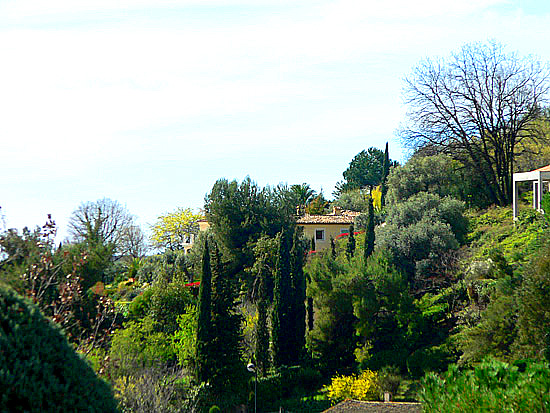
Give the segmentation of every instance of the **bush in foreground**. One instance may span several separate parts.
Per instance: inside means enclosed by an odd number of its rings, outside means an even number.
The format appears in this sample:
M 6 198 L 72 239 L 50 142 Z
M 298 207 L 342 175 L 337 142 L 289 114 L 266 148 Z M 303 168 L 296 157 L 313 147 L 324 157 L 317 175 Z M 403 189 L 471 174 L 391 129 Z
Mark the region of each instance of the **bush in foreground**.
M 422 383 L 423 387 L 419 394 L 420 400 L 423 405 L 423 411 L 427 413 L 436 412 L 449 413 L 489 411 L 494 412 L 529 412 L 548 411 L 550 407 L 550 369 L 548 365 L 543 363 L 520 363 L 513 365 L 494 360 L 486 360 L 472 370 L 461 371 L 455 366 L 451 366 L 447 372 L 440 376 L 433 373 L 426 375 Z
M 71 347 L 59 328 L 42 315 L 38 307 L 9 288 L 0 285 L 0 390 L 0 411 L 21 412 L 63 412 L 70 411 L 93 412 L 117 412 L 117 407 L 110 388 L 107 384 L 96 376 L 93 370 Z

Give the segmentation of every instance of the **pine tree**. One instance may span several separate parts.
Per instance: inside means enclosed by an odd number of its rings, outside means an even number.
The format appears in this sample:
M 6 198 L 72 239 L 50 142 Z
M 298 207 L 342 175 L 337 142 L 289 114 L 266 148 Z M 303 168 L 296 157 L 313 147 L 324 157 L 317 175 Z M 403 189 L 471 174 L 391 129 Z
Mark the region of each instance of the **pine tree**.
M 300 237 L 300 228 L 295 228 L 292 247 L 290 254 L 291 266 L 292 292 L 291 296 L 292 306 L 291 320 L 293 325 L 291 330 L 294 334 L 294 350 L 290 355 L 295 364 L 299 362 L 303 353 L 305 348 L 306 312 L 305 302 L 306 298 L 306 289 L 305 278 L 303 270 L 304 260 L 304 249 Z
M 364 251 L 364 259 L 365 263 L 372 253 L 374 249 L 375 237 L 374 214 L 374 209 L 373 204 L 371 199 L 369 199 L 368 204 L 368 211 L 367 224 L 365 236 Z
M 354 233 L 354 227 L 353 223 L 352 223 L 349 228 L 348 241 L 346 247 L 346 253 L 348 260 L 351 260 L 354 254 L 356 246 L 356 243 Z
M 290 299 L 291 295 L 290 260 L 287 236 L 284 230 L 278 235 L 279 241 L 274 284 L 274 294 L 272 314 L 272 322 L 273 362 L 275 367 L 279 367 L 283 365 L 289 365 L 291 360 L 290 353 L 292 350 L 292 334 L 289 334 L 292 325 L 291 321 L 291 311 L 292 303 Z
M 383 169 L 383 173 L 381 183 L 381 207 L 383 208 L 385 205 L 386 196 L 388 188 L 387 187 L 387 178 L 389 174 L 390 166 L 390 164 L 388 142 L 386 142 L 385 153 L 384 151 Z
M 211 270 L 208 238 L 205 242 L 202 260 L 202 274 L 199 295 L 198 319 L 196 345 L 196 378 L 199 383 L 208 381 L 212 372 L 211 359 L 209 353 L 209 344 L 212 337 L 211 300 Z

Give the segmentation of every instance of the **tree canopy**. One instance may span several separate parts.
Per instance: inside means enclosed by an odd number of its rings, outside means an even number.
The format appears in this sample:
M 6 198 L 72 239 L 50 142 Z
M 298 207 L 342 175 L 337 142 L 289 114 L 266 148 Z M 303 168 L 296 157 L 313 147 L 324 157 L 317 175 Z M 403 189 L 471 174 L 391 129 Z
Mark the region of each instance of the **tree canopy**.
M 151 226 L 151 239 L 156 247 L 173 250 L 182 249 L 184 245 L 190 243 L 192 237 L 198 233 L 199 229 L 198 221 L 204 218 L 203 213 L 195 213 L 189 208 L 183 208 L 179 207 L 174 211 L 163 214 L 158 217 L 156 222 Z
M 445 153 L 476 169 L 490 193 L 492 201 L 500 206 L 512 202 L 512 176 L 515 157 L 519 149 L 518 144 L 523 140 L 533 139 L 536 135 L 531 122 L 537 118 L 539 109 L 547 100 L 549 72 L 548 67 L 532 57 L 521 57 L 514 53 L 507 52 L 503 46 L 494 42 L 484 44 L 477 43 L 467 44 L 447 59 L 432 60 L 426 59 L 419 64 L 405 82 L 404 95 L 408 108 L 406 124 L 402 131 L 402 140 L 411 148 L 430 146 L 434 151 Z

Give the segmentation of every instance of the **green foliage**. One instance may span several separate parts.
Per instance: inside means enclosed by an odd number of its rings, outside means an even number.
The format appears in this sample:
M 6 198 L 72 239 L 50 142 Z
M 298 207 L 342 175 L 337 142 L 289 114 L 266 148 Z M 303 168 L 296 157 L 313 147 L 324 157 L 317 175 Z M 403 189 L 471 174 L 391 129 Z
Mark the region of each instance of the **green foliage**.
M 288 235 L 283 231 L 278 236 L 278 250 L 274 283 L 274 296 L 272 314 L 272 324 L 273 362 L 275 367 L 279 367 L 283 365 L 291 365 L 294 359 L 293 350 L 293 341 L 290 332 L 293 325 L 292 318 L 294 315 L 292 312 L 293 304 L 289 244 Z
M 526 363 L 522 369 L 509 364 L 489 359 L 477 366 L 472 370 L 461 371 L 455 366 L 451 366 L 447 372 L 440 377 L 433 373 L 429 374 L 424 378 L 419 396 L 423 406 L 423 411 L 428 413 L 435 412 L 474 412 L 485 411 L 498 412 L 503 411 L 524 412 L 547 411 L 550 407 L 550 370 L 547 364 L 535 363 Z
M 0 286 L 0 364 L 1 368 L 0 383 L 2 394 L 0 401 L 0 410 L 13 412 L 65 411 L 116 412 L 117 408 L 109 386 L 97 377 L 90 366 L 73 350 L 60 330 L 44 317 L 37 307 L 8 288 Z
M 384 172 L 383 166 L 384 164 L 384 152 L 376 148 L 372 147 L 358 153 L 352 160 L 348 168 L 343 173 L 345 181 L 344 188 L 345 190 L 354 189 L 359 189 L 367 187 L 372 188 L 380 184 L 383 178 Z
M 285 400 L 301 397 L 313 394 L 319 387 L 323 380 L 323 378 L 320 372 L 310 367 L 297 367 L 283 368 L 277 372 L 258 379 L 258 411 L 276 411 L 280 406 L 285 404 Z M 252 380 L 249 385 L 253 386 Z
M 306 213 L 313 215 L 324 215 L 327 213 L 327 209 L 329 205 L 328 201 L 324 197 L 322 193 L 314 198 L 307 206 L 305 209 Z
M 221 411 L 219 407 L 215 405 L 213 406 L 209 409 L 209 413 L 221 413 Z
M 175 351 L 171 344 L 171 337 L 164 333 L 155 331 L 153 320 L 149 317 L 145 317 L 142 321 L 130 321 L 124 324 L 124 328 L 118 330 L 113 333 L 109 355 L 111 360 L 110 369 L 110 376 L 115 377 L 131 376 L 134 371 L 142 369 L 175 360 Z
M 184 313 L 177 316 L 178 328 L 172 337 L 172 345 L 176 353 L 180 366 L 184 367 L 187 366 L 193 368 L 196 351 L 197 325 L 197 310 L 196 306 L 191 305 L 186 307 Z
M 150 297 L 149 308 L 149 313 L 155 323 L 155 330 L 164 332 L 169 335 L 174 333 L 178 328 L 177 316 L 183 313 L 188 306 L 194 303 L 194 299 L 189 291 L 190 289 L 183 284 L 178 282 L 168 283 L 169 284 L 160 283 L 150 288 L 154 290 Z
M 417 291 L 427 288 L 432 289 L 439 285 L 448 285 L 448 277 L 441 265 L 444 258 L 453 250 L 458 249 L 459 243 L 464 239 L 467 228 L 467 222 L 463 215 L 464 205 L 459 201 L 449 198 L 441 198 L 437 195 L 425 193 L 418 193 L 410 198 L 393 206 L 389 211 L 386 226 L 378 229 L 376 233 L 376 239 L 380 248 L 390 250 L 393 254 L 396 262 L 413 283 L 412 288 Z
M 374 250 L 375 242 L 375 236 L 374 213 L 374 209 L 372 203 L 373 202 L 369 202 L 367 219 L 367 223 L 365 233 L 365 238 L 363 251 L 364 251 L 363 256 L 365 263 L 371 255 Z
M 348 210 L 362 212 L 367 212 L 368 208 L 369 202 L 371 202 L 368 190 L 360 189 L 354 189 L 341 193 L 338 197 L 333 203 L 333 205 L 340 208 L 344 210 Z
M 203 250 L 202 273 L 199 295 L 196 347 L 196 377 L 198 382 L 206 382 L 212 373 L 212 363 L 209 344 L 213 335 L 212 320 L 212 305 L 211 301 L 212 289 L 212 273 L 210 261 L 210 252 L 207 239 Z
M 355 280 L 353 291 L 353 311 L 358 320 L 355 325 L 355 329 L 362 342 L 355 354 L 362 367 L 377 369 L 390 364 L 396 364 L 404 368 L 408 350 L 412 343 L 408 343 L 407 324 L 415 310 L 412 304 L 412 299 L 409 295 L 405 277 L 392 265 L 390 257 L 385 251 L 378 251 L 373 254 L 366 263 L 363 272 L 364 276 Z
M 352 264 L 341 254 L 335 258 L 328 252 L 326 253 L 318 254 L 311 259 L 306 268 L 310 281 L 307 288 L 307 296 L 313 298 L 315 309 L 315 321 L 313 330 L 309 331 L 307 336 L 308 348 L 314 357 L 327 372 L 331 373 L 337 371 L 352 371 L 356 365 L 354 351 L 359 340 L 355 332 L 355 326 L 358 320 L 354 313 L 354 279 L 358 274 L 359 268 Z
M 355 225 L 351 224 L 348 231 L 348 234 L 346 246 L 346 255 L 349 261 L 354 256 L 356 245 L 355 237 L 354 232 L 354 226 Z
M 211 191 L 205 198 L 205 212 L 212 229 L 231 258 L 232 266 L 230 270 L 234 273 L 239 273 L 244 269 L 252 266 L 254 259 L 252 248 L 254 244 L 261 235 L 274 236 L 284 227 L 290 226 L 296 211 L 285 195 L 286 190 L 273 191 L 268 187 L 262 189 L 248 177 L 240 183 L 223 179 L 218 180 L 214 185 Z
M 548 230 L 538 241 L 539 248 L 531 260 L 525 271 L 522 286 L 517 291 L 516 301 L 518 306 L 518 335 L 516 347 L 520 357 L 550 360 L 550 337 L 548 333 L 550 328 L 550 234 Z
M 541 206 L 543 210 L 545 215 L 544 216 L 547 222 L 550 222 L 550 192 L 546 192 L 542 197 L 541 202 Z
M 199 213 L 195 213 L 189 208 L 183 208 L 179 207 L 174 211 L 160 215 L 155 223 L 151 227 L 151 239 L 156 247 L 174 250 L 182 249 L 191 242 L 193 237 L 198 233 L 199 229 L 198 221 L 204 218 L 203 214 Z
M 438 195 L 442 198 L 449 196 L 463 201 L 470 206 L 485 207 L 490 204 L 488 194 L 484 190 L 485 186 L 479 182 L 479 178 L 474 171 L 468 169 L 458 162 L 444 155 L 424 156 L 418 154 L 410 159 L 405 165 L 392 169 L 388 177 L 388 188 L 387 201 L 391 204 L 395 204 L 405 200 L 420 192 L 427 192 Z
M 210 361 L 212 368 L 211 373 L 208 378 L 214 393 L 222 399 L 229 395 L 238 398 L 242 398 L 245 384 L 246 369 L 241 359 L 241 349 L 243 338 L 243 334 L 241 330 L 242 316 L 236 310 L 236 295 L 235 286 L 230 278 L 226 266 L 222 263 L 218 249 L 214 245 L 212 253 L 212 285 L 211 308 L 211 336 L 208 344 Z

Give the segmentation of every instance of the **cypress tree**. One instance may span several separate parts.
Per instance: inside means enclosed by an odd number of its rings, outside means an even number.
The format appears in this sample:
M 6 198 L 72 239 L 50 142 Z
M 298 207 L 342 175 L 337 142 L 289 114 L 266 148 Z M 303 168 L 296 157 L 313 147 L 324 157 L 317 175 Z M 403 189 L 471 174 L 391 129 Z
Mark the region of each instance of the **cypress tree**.
M 199 383 L 208 381 L 211 374 L 212 367 L 209 352 L 209 344 L 212 337 L 211 300 L 211 276 L 210 253 L 209 251 L 208 238 L 205 242 L 202 260 L 202 274 L 199 295 L 198 322 L 196 336 L 196 378 Z
M 335 242 L 333 236 L 331 235 L 330 239 L 331 251 L 331 255 L 334 260 L 336 257 L 336 251 Z
M 311 250 L 314 251 L 315 251 L 316 245 L 315 241 L 315 237 L 313 236 L 311 239 Z
M 212 253 L 212 324 L 211 353 L 214 365 L 210 381 L 213 387 L 214 392 L 218 394 L 240 394 L 244 386 L 245 368 L 241 360 L 241 345 L 242 341 L 241 326 L 241 316 L 233 310 L 236 304 L 236 294 L 234 286 L 223 266 L 218 248 L 215 244 Z
M 314 326 L 314 312 L 313 307 L 314 309 L 313 303 L 314 305 L 313 298 L 308 296 L 307 301 L 307 309 L 308 321 L 307 319 L 308 325 L 308 331 L 309 331 L 313 330 Z
M 383 168 L 383 172 L 381 184 L 381 207 L 384 207 L 385 205 L 386 196 L 387 192 L 387 178 L 389 174 L 390 164 L 389 153 L 388 142 L 386 142 L 385 152 L 384 153 Z
M 368 211 L 367 224 L 365 236 L 364 251 L 364 259 L 365 263 L 372 253 L 374 249 L 375 238 L 374 213 L 374 209 L 372 199 L 368 199 Z
M 290 299 L 291 295 L 290 263 L 289 250 L 287 236 L 284 230 L 278 235 L 279 240 L 274 283 L 274 293 L 272 315 L 272 324 L 273 362 L 275 367 L 279 367 L 283 365 L 290 365 L 290 353 L 292 349 L 292 334 L 289 334 L 292 325 L 290 321 L 292 303 Z
M 265 277 L 261 274 L 259 289 L 259 296 L 256 304 L 258 313 L 258 320 L 256 326 L 256 339 L 255 358 L 256 366 L 258 369 L 261 376 L 265 376 L 266 373 L 269 367 L 269 334 L 267 320 L 268 316 L 267 312 L 268 308 L 268 301 Z
M 306 314 L 306 309 L 305 305 L 306 297 L 306 283 L 303 270 L 304 260 L 304 250 L 300 238 L 300 230 L 297 226 L 294 231 L 292 248 L 290 252 L 291 264 L 292 292 L 291 297 L 293 303 L 292 314 L 291 314 L 293 325 L 292 331 L 294 334 L 294 350 L 290 355 L 295 363 L 299 362 L 303 353 L 305 348 Z
M 349 228 L 348 241 L 346 247 L 346 255 L 350 261 L 353 256 L 355 251 L 356 245 L 354 233 L 354 227 L 353 223 L 352 223 Z

